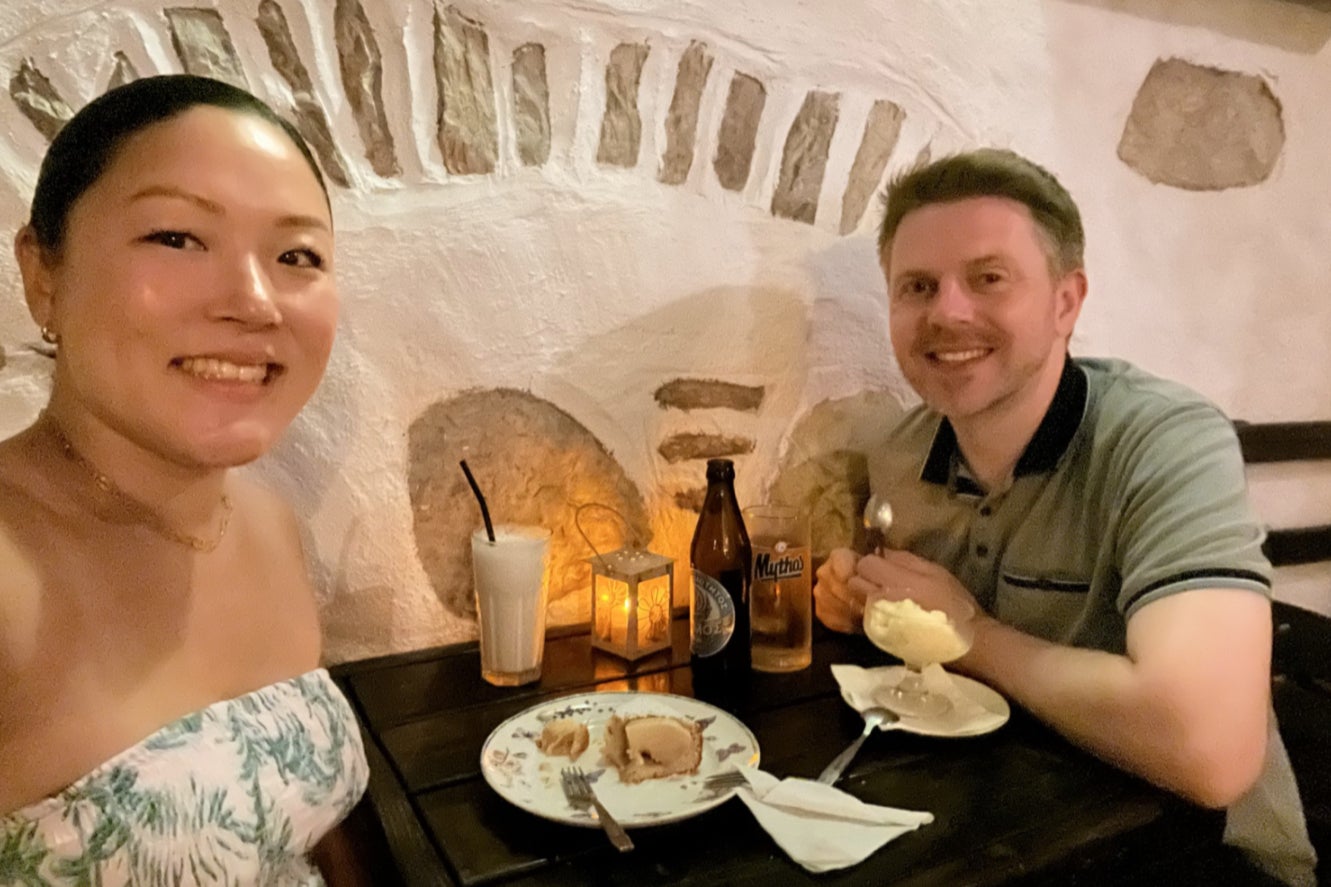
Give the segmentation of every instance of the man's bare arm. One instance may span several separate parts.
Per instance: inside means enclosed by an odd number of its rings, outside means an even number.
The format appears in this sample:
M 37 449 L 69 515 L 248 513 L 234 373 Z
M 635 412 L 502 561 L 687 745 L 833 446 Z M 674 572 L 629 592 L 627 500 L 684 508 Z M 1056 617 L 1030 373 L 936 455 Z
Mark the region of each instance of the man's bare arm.
M 1255 782 L 1263 765 L 1268 722 L 1271 625 L 1269 601 L 1250 590 L 1221 588 L 1183 591 L 1144 605 L 1128 622 L 1125 655 L 1057 645 L 1024 633 L 984 614 L 978 617 L 973 650 L 953 666 L 995 687 L 1073 742 L 1097 756 L 1194 801 L 1210 807 L 1227 807 Z M 885 585 L 952 584 L 952 593 L 970 596 L 947 570 L 905 552 L 890 552 L 888 562 L 866 557 L 851 587 L 872 578 Z

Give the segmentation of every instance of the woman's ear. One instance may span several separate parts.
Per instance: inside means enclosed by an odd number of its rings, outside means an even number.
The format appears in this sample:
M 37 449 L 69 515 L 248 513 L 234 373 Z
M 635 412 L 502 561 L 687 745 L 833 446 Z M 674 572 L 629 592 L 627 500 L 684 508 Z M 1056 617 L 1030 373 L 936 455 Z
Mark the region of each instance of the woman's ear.
M 25 225 L 17 232 L 14 242 L 14 252 L 23 282 L 25 299 L 31 316 L 39 326 L 58 334 L 54 324 L 55 302 L 55 259 L 46 248 L 41 245 L 31 225 Z

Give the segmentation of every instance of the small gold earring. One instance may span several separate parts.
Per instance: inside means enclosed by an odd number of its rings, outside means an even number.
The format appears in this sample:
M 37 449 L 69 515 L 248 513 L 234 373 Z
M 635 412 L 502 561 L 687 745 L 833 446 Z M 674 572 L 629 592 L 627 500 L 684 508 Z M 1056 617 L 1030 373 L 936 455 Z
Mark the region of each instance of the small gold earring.
M 50 329 L 47 325 L 43 324 L 40 331 L 41 337 L 44 342 L 53 345 L 58 345 L 60 340 L 59 335 Z

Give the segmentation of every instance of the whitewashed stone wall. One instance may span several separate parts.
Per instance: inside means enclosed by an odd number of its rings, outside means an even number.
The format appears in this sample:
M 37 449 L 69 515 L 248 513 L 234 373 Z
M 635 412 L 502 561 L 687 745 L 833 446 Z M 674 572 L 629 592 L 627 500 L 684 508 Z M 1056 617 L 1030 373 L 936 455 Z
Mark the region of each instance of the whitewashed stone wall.
M 845 533 L 863 444 L 910 399 L 886 345 L 886 316 L 873 247 L 874 195 L 886 175 L 923 157 L 981 144 L 1014 147 L 1058 172 L 1086 213 L 1092 290 L 1073 351 L 1120 355 L 1201 389 L 1236 417 L 1259 420 L 1331 418 L 1331 279 L 1325 84 L 1331 81 L 1331 13 L 1281 0 L 947 2 L 631 0 L 221 0 L 183 5 L 142 0 L 12 0 L 0 10 L 0 64 L 10 92 L 0 107 L 0 228 L 20 225 L 45 142 L 63 118 L 109 84 L 149 73 L 192 70 L 241 82 L 299 120 L 333 183 L 344 315 L 326 383 L 277 452 L 254 469 L 287 493 L 306 520 L 333 661 L 472 637 L 466 590 L 466 528 L 478 520 L 455 461 L 464 454 L 491 491 L 498 520 L 543 520 L 556 528 L 558 621 L 585 619 L 585 544 L 571 521 L 577 505 L 596 500 L 621 512 L 583 511 L 583 528 L 599 548 L 635 539 L 684 559 L 706 455 L 734 453 L 746 502 L 774 493 L 810 503 L 826 546 Z M 47 369 L 6 255 L 0 276 L 12 297 L 0 300 L 0 434 L 22 427 L 43 402 Z M 1325 522 L 1331 514 L 1331 475 L 1297 467 L 1253 478 L 1260 508 L 1274 524 Z M 1331 612 L 1331 571 L 1294 570 L 1281 575 L 1278 594 Z

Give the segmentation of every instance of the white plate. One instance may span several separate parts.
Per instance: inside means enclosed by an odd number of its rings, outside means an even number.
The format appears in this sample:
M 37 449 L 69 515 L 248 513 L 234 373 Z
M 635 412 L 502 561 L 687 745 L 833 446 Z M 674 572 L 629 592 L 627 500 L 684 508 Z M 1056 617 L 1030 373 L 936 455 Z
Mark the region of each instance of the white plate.
M 569 696 L 545 701 L 506 720 L 493 730 L 481 749 L 481 770 L 486 781 L 502 798 L 529 812 L 554 821 L 580 826 L 599 827 L 591 812 L 569 806 L 559 782 L 560 769 L 573 763 L 582 768 L 592 782 L 598 797 L 615 818 L 627 828 L 673 822 L 697 815 L 726 801 L 736 790 L 708 791 L 702 783 L 708 775 L 739 765 L 758 767 L 760 753 L 756 737 L 743 723 L 724 711 L 690 698 L 668 694 L 637 692 L 608 692 Z M 643 704 L 657 707 L 704 724 L 702 757 L 697 774 L 649 780 L 631 786 L 620 782 L 617 771 L 603 760 L 601 752 L 605 724 L 618 708 L 632 702 L 635 710 Z M 588 726 L 591 744 L 575 761 L 565 756 L 546 756 L 535 745 L 546 722 L 556 717 L 574 717 Z
M 963 699 L 955 701 L 953 709 L 939 716 L 930 718 L 915 718 L 903 715 L 899 721 L 881 726 L 881 730 L 898 730 L 936 737 L 967 737 L 983 735 L 995 731 L 1010 719 L 1010 708 L 1006 699 L 987 685 L 965 676 L 948 672 L 947 677 L 951 683 L 948 695 L 961 694 Z M 858 673 L 853 690 L 851 680 L 839 678 L 842 698 L 851 707 L 863 710 L 856 697 L 871 698 L 873 686 L 891 687 L 896 685 L 904 674 L 904 667 L 899 665 L 862 669 L 836 665 L 833 670 L 845 669 L 852 674 Z

